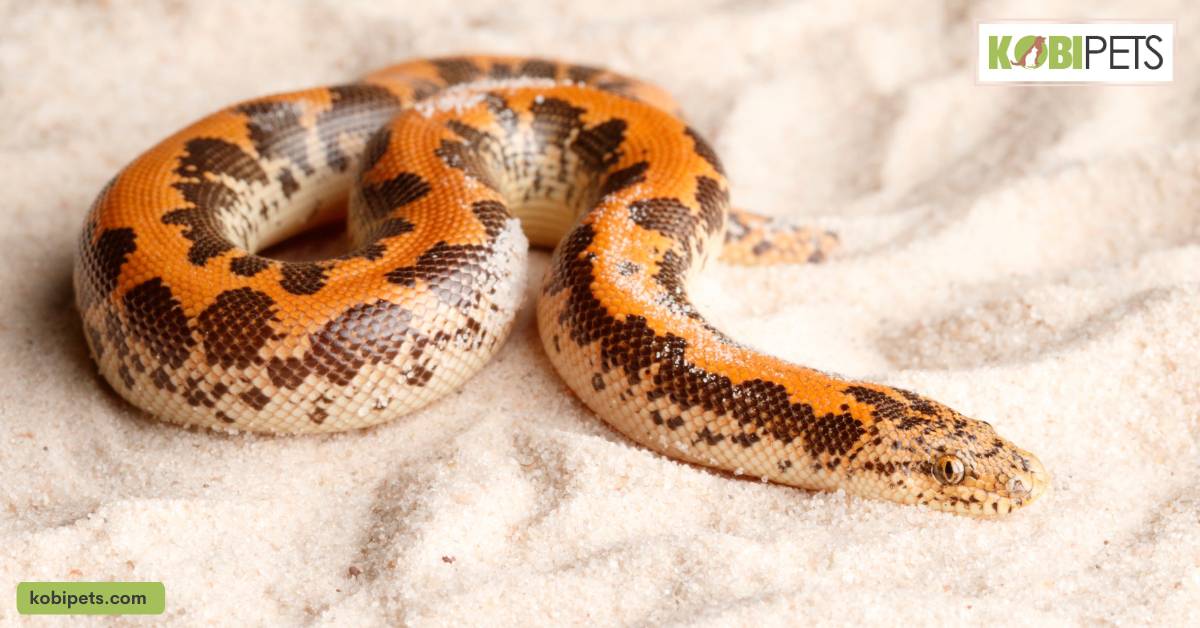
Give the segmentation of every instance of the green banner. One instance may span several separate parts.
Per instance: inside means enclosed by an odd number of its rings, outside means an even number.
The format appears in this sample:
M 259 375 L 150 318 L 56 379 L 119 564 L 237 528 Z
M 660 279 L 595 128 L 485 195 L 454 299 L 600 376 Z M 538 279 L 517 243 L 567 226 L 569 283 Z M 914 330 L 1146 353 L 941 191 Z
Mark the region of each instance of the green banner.
M 35 615 L 95 615 L 160 614 L 165 610 L 165 586 L 160 582 L 20 582 L 17 588 L 17 609 L 20 614 Z

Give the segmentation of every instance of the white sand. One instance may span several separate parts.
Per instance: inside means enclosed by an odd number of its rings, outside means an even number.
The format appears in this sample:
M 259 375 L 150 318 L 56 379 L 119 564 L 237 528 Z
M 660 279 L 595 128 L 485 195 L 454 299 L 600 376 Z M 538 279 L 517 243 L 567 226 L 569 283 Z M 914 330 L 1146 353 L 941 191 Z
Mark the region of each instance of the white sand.
M 1200 81 L 1200 10 L 1167 3 L 1027 3 L 997 6 L 825 0 L 809 3 L 610 0 L 592 3 L 449 2 L 442 8 L 344 6 L 334 0 L 310 3 L 6 3 L 0 14 L 0 171 L 4 224 L 0 231 L 0 623 L 17 619 L 10 597 L 18 580 L 162 580 L 171 618 L 182 623 L 509 624 L 1006 623 L 1200 624 Z M 436 406 L 377 430 L 326 438 L 229 437 L 181 430 L 146 420 L 101 383 L 85 351 L 70 286 L 72 249 L 87 205 L 106 180 L 137 153 L 187 122 L 231 101 L 272 91 L 346 80 L 394 60 L 463 50 L 543 54 L 605 65 L 653 79 L 672 90 L 726 159 L 737 204 L 839 226 L 849 251 L 831 265 L 760 270 L 714 268 L 695 292 L 708 313 L 734 336 L 819 367 L 911 387 L 994 423 L 1002 433 L 1038 454 L 1054 477 L 1053 493 L 1011 518 L 990 522 L 719 477 L 618 441 L 568 393 L 541 352 L 529 303 L 492 367 Z M 975 18 L 1132 17 L 1178 19 L 1177 83 L 1163 87 L 1012 88 L 976 86 L 971 69 Z M 540 277 L 547 256 L 536 254 L 530 272 Z

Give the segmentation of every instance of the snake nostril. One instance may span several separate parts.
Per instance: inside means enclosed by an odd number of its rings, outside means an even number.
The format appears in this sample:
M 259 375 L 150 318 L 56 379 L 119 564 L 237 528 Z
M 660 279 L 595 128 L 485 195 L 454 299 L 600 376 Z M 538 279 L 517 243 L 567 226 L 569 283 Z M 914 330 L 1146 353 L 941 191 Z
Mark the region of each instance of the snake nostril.
M 1021 479 L 1014 477 L 1007 482 L 1006 488 L 1009 493 L 1015 495 L 1024 495 L 1028 493 L 1029 489 Z

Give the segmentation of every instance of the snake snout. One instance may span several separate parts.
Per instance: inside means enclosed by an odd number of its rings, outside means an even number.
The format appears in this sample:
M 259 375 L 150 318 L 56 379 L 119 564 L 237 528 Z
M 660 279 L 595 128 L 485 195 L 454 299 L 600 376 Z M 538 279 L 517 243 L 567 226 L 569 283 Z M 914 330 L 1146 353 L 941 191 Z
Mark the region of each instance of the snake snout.
M 1039 460 L 1031 454 L 1024 452 L 1023 458 L 1027 468 L 1024 477 L 1014 477 L 1010 479 L 1008 489 L 1015 497 L 1019 497 L 1026 505 L 1036 500 L 1048 490 L 1052 478 Z
M 1007 502 L 1011 510 L 1022 508 L 1035 501 L 1048 490 L 1050 483 L 1050 477 L 1039 460 L 1031 454 L 1022 450 L 1014 451 L 1013 459 L 1015 467 L 1003 485 L 1004 502 Z

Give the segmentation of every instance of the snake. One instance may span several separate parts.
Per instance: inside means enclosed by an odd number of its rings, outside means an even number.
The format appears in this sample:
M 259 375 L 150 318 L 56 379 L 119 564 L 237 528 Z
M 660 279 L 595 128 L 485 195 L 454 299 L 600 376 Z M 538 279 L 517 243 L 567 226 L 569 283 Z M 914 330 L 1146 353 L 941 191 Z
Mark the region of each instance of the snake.
M 355 81 L 241 101 L 198 120 L 139 155 L 103 188 L 87 213 L 75 256 L 74 288 L 87 346 L 102 376 L 120 396 L 153 417 L 179 425 L 268 434 L 328 433 L 374 426 L 424 407 L 458 389 L 488 364 L 509 333 L 524 296 L 529 247 L 553 249 L 536 301 L 536 325 L 546 356 L 571 391 L 615 432 L 660 455 L 734 476 L 980 517 L 1007 515 L 1040 497 L 1050 478 L 1036 456 L 998 435 L 992 426 L 909 390 L 843 377 L 783 360 L 731 338 L 709 322 L 688 297 L 688 283 L 712 262 L 739 265 L 804 264 L 836 259 L 840 238 L 829 230 L 731 208 L 726 172 L 712 144 L 685 120 L 675 99 L 661 87 L 607 69 L 540 58 L 472 55 L 411 60 L 372 72 Z M 349 239 L 348 250 L 327 259 L 287 260 L 260 253 L 314 226 L 341 223 Z

